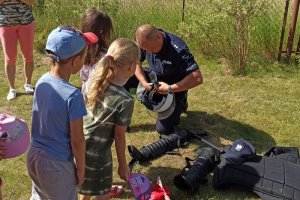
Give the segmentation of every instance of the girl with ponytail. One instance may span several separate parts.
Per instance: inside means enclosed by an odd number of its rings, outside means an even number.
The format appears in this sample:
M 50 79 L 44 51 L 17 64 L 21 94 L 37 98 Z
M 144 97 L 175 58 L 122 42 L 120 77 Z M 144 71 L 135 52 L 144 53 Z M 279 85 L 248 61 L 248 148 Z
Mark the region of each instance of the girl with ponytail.
M 86 102 L 88 113 L 84 118 L 84 131 L 86 142 L 86 170 L 84 182 L 79 191 L 80 195 L 80 200 L 89 200 L 92 196 L 97 200 L 105 200 L 110 198 L 109 194 L 112 184 L 112 156 L 111 147 L 114 140 L 117 155 L 118 165 L 118 174 L 126 183 L 130 172 L 126 160 L 125 151 L 126 145 L 125 134 L 127 126 L 130 125 L 134 102 L 133 97 L 122 87 L 134 73 L 136 66 L 140 58 L 140 51 L 135 42 L 129 39 L 121 38 L 114 41 L 110 46 L 106 55 L 96 65 L 87 84 L 87 89 L 85 93 Z

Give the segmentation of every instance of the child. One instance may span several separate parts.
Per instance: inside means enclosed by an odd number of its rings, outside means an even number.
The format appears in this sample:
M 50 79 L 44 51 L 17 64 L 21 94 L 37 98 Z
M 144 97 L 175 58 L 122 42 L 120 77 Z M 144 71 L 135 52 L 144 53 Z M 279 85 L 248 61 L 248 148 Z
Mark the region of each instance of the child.
M 82 117 L 87 114 L 82 93 L 74 86 L 68 82 L 71 75 L 77 73 L 82 67 L 87 51 L 87 45 L 95 43 L 99 40 L 96 35 L 90 32 L 82 33 L 75 29 L 69 26 L 62 26 L 55 29 L 49 34 L 46 45 L 46 51 L 52 59 L 52 65 L 50 71 L 42 76 L 37 82 L 34 97 L 32 117 L 32 128 L 31 143 L 27 159 L 27 163 L 28 171 L 33 183 L 31 199 L 64 199 L 73 200 L 77 199 L 77 194 L 76 183 L 79 187 L 83 181 L 85 169 L 85 143 L 83 133 L 83 122 Z
M 88 8 L 84 13 L 81 20 L 81 32 L 92 32 L 96 34 L 99 38 L 98 43 L 89 46 L 87 54 L 83 67 L 80 71 L 80 78 L 82 82 L 82 92 L 84 93 L 86 89 L 86 84 L 92 71 L 95 69 L 95 64 L 106 54 L 108 46 L 109 46 L 111 33 L 113 32 L 113 27 L 111 18 L 103 11 L 99 10 L 95 8 Z M 110 192 L 111 197 L 116 197 L 123 193 L 124 189 L 123 185 L 113 185 L 111 189 L 111 194 Z
M 94 70 L 94 66 L 98 60 L 100 60 L 105 54 L 109 45 L 110 41 L 110 36 L 113 31 L 113 27 L 111 18 L 103 11 L 99 10 L 95 8 L 91 8 L 86 10 L 82 17 L 81 22 L 81 32 L 92 32 L 97 35 L 99 39 L 97 44 L 89 45 L 86 58 L 84 62 L 84 65 L 80 72 L 80 76 L 82 83 L 82 92 L 84 92 L 86 88 L 86 83 L 89 78 L 89 74 Z
M 110 198 L 109 194 L 112 183 L 112 160 L 111 145 L 115 140 L 115 145 L 119 167 L 118 170 L 119 177 L 127 182 L 129 171 L 125 155 L 125 148 L 126 144 L 125 137 L 126 126 L 130 124 L 134 103 L 134 99 L 123 87 L 127 80 L 134 74 L 137 63 L 140 57 L 140 52 L 135 42 L 129 39 L 120 38 L 114 41 L 109 48 L 106 56 L 101 59 L 97 64 L 95 70 L 92 74 L 88 84 L 88 88 L 85 94 L 87 104 L 88 114 L 84 118 L 84 131 L 86 142 L 86 172 L 84 182 L 79 191 L 81 200 L 88 200 L 94 195 L 96 200 L 105 200 Z

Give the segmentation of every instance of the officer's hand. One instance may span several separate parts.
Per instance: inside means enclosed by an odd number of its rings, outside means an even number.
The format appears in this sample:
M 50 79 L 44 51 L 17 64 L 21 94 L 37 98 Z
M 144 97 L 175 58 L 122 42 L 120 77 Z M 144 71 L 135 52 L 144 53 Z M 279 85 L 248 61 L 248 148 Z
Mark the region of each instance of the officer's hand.
M 152 89 L 153 85 L 153 83 L 149 83 L 147 82 L 143 84 L 143 86 L 146 90 L 150 91 Z
M 168 94 L 168 84 L 164 82 L 159 82 L 159 84 L 158 91 L 156 91 L 160 94 Z

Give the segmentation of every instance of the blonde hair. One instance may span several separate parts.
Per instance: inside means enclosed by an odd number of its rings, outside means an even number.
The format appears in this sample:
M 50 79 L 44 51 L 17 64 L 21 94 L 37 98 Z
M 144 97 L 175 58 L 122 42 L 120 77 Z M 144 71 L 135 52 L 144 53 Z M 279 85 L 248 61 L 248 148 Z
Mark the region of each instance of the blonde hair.
M 117 71 L 129 65 L 130 66 L 138 61 L 140 57 L 140 51 L 138 46 L 133 40 L 124 38 L 119 38 L 114 41 L 110 46 L 107 52 L 107 55 L 100 60 L 96 65 L 95 69 L 91 75 L 88 85 L 87 104 L 88 107 L 94 107 L 97 101 L 101 101 L 104 93 L 108 86 L 111 80 L 113 80 L 116 72 Z

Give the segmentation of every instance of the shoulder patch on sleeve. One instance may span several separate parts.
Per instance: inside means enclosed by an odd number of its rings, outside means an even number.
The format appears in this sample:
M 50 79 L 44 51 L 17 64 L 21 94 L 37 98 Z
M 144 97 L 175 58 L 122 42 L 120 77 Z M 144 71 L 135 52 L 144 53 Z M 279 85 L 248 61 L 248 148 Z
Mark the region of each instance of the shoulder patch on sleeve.
M 177 44 L 173 41 L 171 41 L 171 44 L 177 52 L 178 54 L 183 48 L 181 46 Z

